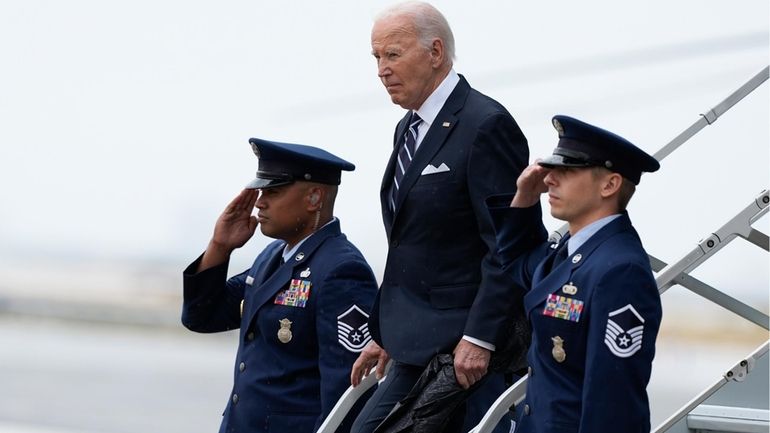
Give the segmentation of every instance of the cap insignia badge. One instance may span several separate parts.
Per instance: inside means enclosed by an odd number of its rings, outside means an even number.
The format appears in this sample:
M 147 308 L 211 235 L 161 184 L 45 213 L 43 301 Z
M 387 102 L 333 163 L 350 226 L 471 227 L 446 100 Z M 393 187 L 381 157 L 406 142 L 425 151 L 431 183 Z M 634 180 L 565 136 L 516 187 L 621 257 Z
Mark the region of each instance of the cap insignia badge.
M 559 121 L 560 120 L 554 119 L 553 121 L 553 125 L 554 127 L 557 131 L 560 137 L 564 134 L 564 130 L 563 127 Z

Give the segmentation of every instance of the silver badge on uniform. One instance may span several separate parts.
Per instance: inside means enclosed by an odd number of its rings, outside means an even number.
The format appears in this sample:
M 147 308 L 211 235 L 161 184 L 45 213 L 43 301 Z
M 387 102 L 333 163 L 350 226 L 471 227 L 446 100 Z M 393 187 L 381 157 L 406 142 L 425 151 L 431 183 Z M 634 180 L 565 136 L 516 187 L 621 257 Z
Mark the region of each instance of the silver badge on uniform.
M 552 351 L 552 355 L 555 360 L 560 363 L 566 359 L 566 353 L 563 347 L 564 340 L 559 336 L 554 336 L 556 337 L 552 337 L 553 346 Z
M 580 254 L 576 254 L 572 259 L 572 263 L 574 264 L 578 263 L 582 259 L 582 255 Z
M 292 334 L 291 327 L 292 322 L 287 318 L 279 320 L 280 328 L 277 333 L 278 340 L 282 343 L 286 343 L 290 342 L 293 336 Z
M 566 294 L 571 295 L 575 295 L 578 291 L 577 287 L 572 284 L 572 282 L 569 283 L 564 285 L 563 284 L 562 291 Z
M 308 268 L 301 272 L 300 275 L 301 278 L 308 278 L 311 274 L 310 268 L 308 266 Z
M 641 349 L 644 323 L 644 320 L 630 303 L 620 309 L 610 312 L 607 321 L 605 336 L 605 344 L 614 355 L 623 358 L 629 358 Z
M 347 350 L 356 353 L 361 352 L 366 345 L 372 340 L 368 328 L 368 315 L 356 305 L 352 305 L 349 309 L 337 317 L 338 339 L 339 343 Z

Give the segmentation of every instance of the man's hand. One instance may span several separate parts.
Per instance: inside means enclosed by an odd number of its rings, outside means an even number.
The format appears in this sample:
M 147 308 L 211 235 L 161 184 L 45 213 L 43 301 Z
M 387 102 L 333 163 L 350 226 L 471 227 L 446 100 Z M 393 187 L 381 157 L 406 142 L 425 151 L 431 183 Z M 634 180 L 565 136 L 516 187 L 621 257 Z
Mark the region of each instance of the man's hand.
M 462 338 L 454 350 L 454 368 L 458 384 L 464 389 L 467 389 L 482 378 L 486 374 L 491 354 L 489 350 L 476 345 Z
M 253 209 L 260 191 L 253 189 L 244 189 L 225 209 L 216 222 L 212 243 L 233 250 L 242 246 L 253 236 L 257 226 L 257 218 L 252 215 Z
M 241 247 L 253 236 L 257 226 L 257 218 L 251 214 L 260 192 L 254 189 L 244 189 L 237 197 L 230 202 L 218 219 L 215 226 L 214 233 L 198 268 L 199 272 L 225 262 L 234 249 Z
M 517 191 L 511 203 L 510 207 L 526 208 L 535 205 L 540 199 L 540 195 L 548 191 L 548 186 L 544 183 L 544 179 L 550 170 L 540 165 L 536 162 L 528 166 L 521 174 L 517 180 Z
M 385 373 L 385 368 L 390 358 L 386 351 L 379 346 L 376 342 L 370 341 L 365 347 L 353 365 L 351 372 L 351 383 L 354 387 L 359 385 L 364 377 L 368 376 L 371 369 L 376 365 L 377 367 L 375 373 L 377 379 L 381 380 Z

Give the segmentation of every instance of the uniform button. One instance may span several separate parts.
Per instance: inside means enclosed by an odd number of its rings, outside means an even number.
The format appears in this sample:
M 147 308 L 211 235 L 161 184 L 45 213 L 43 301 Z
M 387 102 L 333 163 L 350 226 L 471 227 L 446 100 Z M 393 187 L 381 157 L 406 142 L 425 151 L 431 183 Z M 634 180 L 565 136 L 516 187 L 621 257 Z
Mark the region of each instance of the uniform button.
M 245 363 L 243 362 L 242 361 L 239 365 L 239 369 L 242 373 L 244 371 L 245 367 Z
M 255 336 L 253 332 L 251 332 L 247 334 L 247 339 L 250 340 L 254 340 Z
M 237 394 L 233 394 L 232 398 L 232 402 L 236 405 L 239 399 L 238 395 Z
M 527 403 L 524 407 L 524 413 L 525 415 L 529 415 L 531 411 L 530 412 L 530 408 L 528 404 Z
M 399 244 L 397 240 L 393 240 L 391 243 L 391 247 L 398 247 Z

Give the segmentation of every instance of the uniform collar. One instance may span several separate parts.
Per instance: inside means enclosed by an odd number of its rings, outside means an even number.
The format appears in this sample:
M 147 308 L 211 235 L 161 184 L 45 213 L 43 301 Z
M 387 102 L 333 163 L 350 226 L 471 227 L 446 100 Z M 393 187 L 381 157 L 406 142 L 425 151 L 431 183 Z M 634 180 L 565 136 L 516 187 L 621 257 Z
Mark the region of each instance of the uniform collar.
M 291 249 L 287 249 L 288 245 L 284 243 L 284 246 L 282 254 L 283 262 L 287 262 L 290 258 L 294 256 L 304 242 L 315 234 L 319 231 L 338 220 L 334 216 L 330 221 L 320 228 L 316 230 L 305 238 L 300 241 Z
M 574 235 L 570 236 L 567 247 L 568 249 L 568 255 L 572 255 L 576 251 L 597 232 L 612 221 L 621 216 L 621 214 L 614 214 L 595 221 L 584 227 Z

